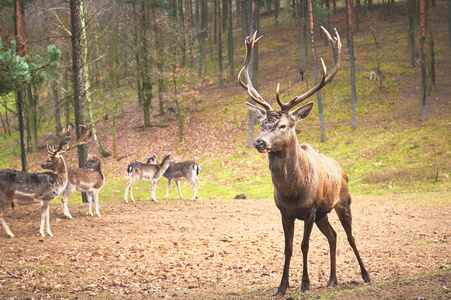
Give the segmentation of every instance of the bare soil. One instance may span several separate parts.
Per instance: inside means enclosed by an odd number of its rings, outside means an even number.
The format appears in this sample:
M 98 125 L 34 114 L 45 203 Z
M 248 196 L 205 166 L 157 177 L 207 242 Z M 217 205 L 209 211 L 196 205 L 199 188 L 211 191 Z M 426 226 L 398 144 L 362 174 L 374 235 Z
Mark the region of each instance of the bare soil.
M 277 289 L 281 278 L 284 256 L 284 240 L 279 212 L 272 200 L 261 199 L 249 200 L 213 200 L 203 199 L 198 201 L 182 200 L 161 200 L 157 203 L 146 200 L 129 203 L 117 202 L 101 203 L 101 218 L 87 216 L 87 204 L 69 204 L 73 220 L 64 219 L 60 203 L 54 202 L 51 206 L 51 227 L 55 236 L 42 238 L 39 234 L 39 206 L 16 207 L 14 211 L 8 210 L 6 220 L 16 237 L 10 240 L 2 229 L 0 233 L 0 299 L 57 299 L 61 298 L 82 299 L 157 299 L 164 298 L 187 299 L 270 299 Z M 302 271 L 302 255 L 300 247 L 303 224 L 296 222 L 295 251 L 291 262 L 290 281 L 291 287 L 283 299 L 331 298 L 336 299 L 450 299 L 451 281 L 450 206 L 433 204 L 413 205 L 417 195 L 394 195 L 390 196 L 356 196 L 353 200 L 354 234 L 360 252 L 372 279 L 372 284 L 364 284 L 354 255 L 346 240 L 345 234 L 334 212 L 330 214 L 331 224 L 337 230 L 339 240 L 337 262 L 339 287 L 326 288 L 329 274 L 329 251 L 327 242 L 318 229 L 314 229 L 310 240 L 309 269 L 312 290 L 308 293 L 299 293 Z M 449 199 L 450 193 L 422 195 L 426 203 L 436 203 L 436 198 Z

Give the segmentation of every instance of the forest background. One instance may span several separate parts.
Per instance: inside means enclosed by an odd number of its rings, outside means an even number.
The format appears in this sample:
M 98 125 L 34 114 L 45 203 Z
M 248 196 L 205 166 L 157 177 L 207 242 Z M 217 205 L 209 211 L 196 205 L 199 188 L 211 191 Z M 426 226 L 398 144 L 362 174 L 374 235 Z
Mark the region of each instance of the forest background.
M 261 36 L 254 62 L 254 86 L 258 86 L 261 94 L 272 103 L 277 83 L 281 82 L 281 97 L 286 100 L 302 93 L 315 84 L 307 1 L 256 1 L 208 0 L 191 1 L 4 1 L 0 3 L 2 54 L 15 49 L 15 39 L 19 56 L 24 56 L 30 68 L 29 78 L 22 81 L 24 108 L 23 137 L 26 151 L 21 151 L 20 124 L 17 106 L 17 87 L 2 92 L 0 111 L 2 126 L 0 130 L 0 167 L 38 172 L 46 154 L 46 143 L 55 144 L 62 128 L 70 124 L 91 123 L 97 138 L 88 151 L 101 157 L 107 181 L 101 193 L 101 201 L 119 201 L 123 196 L 127 164 L 155 153 L 159 159 L 171 151 L 178 161 L 193 159 L 201 165 L 199 198 L 230 199 L 244 192 L 248 198 L 272 198 L 272 186 L 265 155 L 258 154 L 251 146 L 259 131 L 244 104 L 247 99 L 246 91 L 240 88 L 236 79 L 245 55 L 244 38 L 256 29 Z M 338 160 L 348 175 L 352 194 L 381 194 L 449 191 L 451 158 L 450 151 L 450 30 L 449 1 L 411 1 L 406 2 L 382 1 L 349 2 L 353 8 L 351 18 L 344 1 L 313 1 L 314 34 L 317 56 L 322 56 L 330 69 L 333 64 L 331 54 L 318 25 L 323 25 L 330 30 L 336 27 L 342 38 L 343 47 L 341 68 L 334 80 L 321 91 L 323 112 L 316 105 L 310 117 L 297 127 L 300 142 L 308 142 L 321 152 Z M 73 36 L 79 37 L 81 65 L 77 70 L 82 76 L 80 85 L 74 89 Z M 75 152 L 67 155 L 68 165 L 83 165 L 88 152 L 86 148 L 79 159 Z M 149 198 L 148 183 L 137 184 L 135 199 Z M 73 8 L 78 8 L 81 26 L 75 35 L 72 30 Z M 383 73 L 379 81 L 370 80 L 371 68 Z M 160 180 L 156 198 L 163 196 L 166 183 Z M 168 108 L 175 108 L 178 113 L 174 116 L 168 113 Z M 189 123 L 184 121 L 186 109 L 189 109 Z M 171 189 L 170 197 L 177 198 L 176 189 Z M 70 201 L 78 202 L 80 197 L 72 196 Z M 421 38 L 421 28 L 425 28 L 425 38 Z M 15 23 L 21 35 L 16 38 Z M 425 46 L 423 61 L 421 40 Z

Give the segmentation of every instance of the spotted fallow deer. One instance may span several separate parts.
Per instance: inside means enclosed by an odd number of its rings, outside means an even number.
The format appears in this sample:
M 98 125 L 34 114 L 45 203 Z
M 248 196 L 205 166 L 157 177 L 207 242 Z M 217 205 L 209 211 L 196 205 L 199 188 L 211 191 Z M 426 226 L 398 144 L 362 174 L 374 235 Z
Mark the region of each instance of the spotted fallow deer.
M 289 267 L 293 249 L 294 225 L 296 219 L 304 220 L 304 234 L 301 246 L 303 257 L 303 271 L 301 291 L 309 291 L 309 280 L 307 264 L 307 257 L 309 245 L 309 239 L 314 223 L 327 238 L 330 246 L 330 278 L 327 286 L 332 287 L 337 284 L 336 269 L 336 233 L 328 221 L 328 213 L 334 208 L 345 230 L 349 242 L 356 256 L 365 282 L 370 282 L 370 277 L 359 255 L 354 238 L 352 234 L 351 199 L 348 187 L 348 178 L 337 162 L 333 159 L 318 153 L 308 144 L 299 144 L 296 137 L 295 126 L 298 121 L 306 118 L 313 108 L 312 102 L 290 111 L 295 106 L 315 93 L 331 81 L 339 69 L 341 45 L 340 38 L 335 29 L 336 36 L 332 38 L 328 32 L 322 27 L 332 47 L 335 65 L 331 73 L 326 76 L 327 70 L 322 60 L 323 76 L 320 82 L 307 92 L 285 103 L 279 99 L 279 85 L 276 92 L 276 99 L 281 108 L 280 112 L 273 110 L 269 103 L 264 100 L 253 86 L 249 76 L 248 68 L 254 44 L 258 41 L 256 34 L 245 41 L 247 52 L 244 65 L 238 76 L 238 80 L 241 86 L 247 90 L 250 97 L 262 107 L 246 103 L 247 107 L 261 122 L 262 132 L 253 145 L 261 153 L 268 153 L 270 171 L 274 188 L 274 197 L 276 205 L 281 212 L 285 241 L 285 259 L 282 279 L 276 295 L 284 295 L 289 285 Z
M 67 168 L 62 154 L 76 147 L 90 142 L 92 132 L 82 125 L 82 133 L 77 143 L 72 146 L 64 147 L 70 137 L 70 126 L 63 130 L 62 137 L 56 150 L 53 146 L 47 145 L 48 159 L 40 166 L 44 169 L 50 170 L 52 172 L 32 173 L 7 169 L 0 170 L 0 220 L 5 230 L 9 237 L 15 237 L 4 220 L 4 213 L 6 208 L 10 205 L 16 204 L 21 205 L 40 204 L 41 220 L 40 233 L 44 238 L 44 223 L 48 235 L 53 236 L 50 228 L 49 219 L 49 203 L 53 200 L 66 188 L 67 182 Z
M 67 200 L 75 190 L 82 192 L 86 192 L 89 205 L 89 215 L 93 217 L 92 208 L 92 199 L 95 203 L 96 216 L 100 217 L 98 198 L 98 194 L 105 182 L 105 178 L 102 170 L 100 158 L 96 155 L 92 155 L 85 164 L 85 168 L 67 167 L 68 177 L 68 182 L 65 190 L 61 195 L 61 199 L 64 217 L 65 216 L 70 219 L 72 218 L 67 205 Z
M 199 187 L 200 183 L 198 179 L 198 175 L 200 171 L 200 166 L 195 162 L 191 160 L 178 163 L 172 163 L 163 175 L 168 181 L 167 190 L 164 199 L 167 198 L 172 181 L 175 181 L 181 199 L 183 198 L 180 187 L 180 181 L 187 180 L 193 187 L 193 196 L 191 200 L 194 201 L 197 197 Z
M 164 157 L 164 158 L 161 164 L 151 163 L 146 164 L 142 163 L 136 164 L 137 162 L 128 165 L 127 168 L 128 175 L 127 176 L 127 180 L 124 199 L 127 204 L 128 202 L 127 197 L 130 190 L 130 197 L 133 202 L 135 201 L 133 195 L 132 191 L 133 185 L 136 181 L 141 180 L 146 181 L 150 181 L 151 189 L 151 200 L 158 202 L 155 196 L 155 187 L 156 183 L 161 177 L 168 168 L 170 164 L 175 162 L 170 153 Z M 148 162 L 152 162 L 154 159 L 148 159 Z M 155 160 L 156 163 L 156 157 Z

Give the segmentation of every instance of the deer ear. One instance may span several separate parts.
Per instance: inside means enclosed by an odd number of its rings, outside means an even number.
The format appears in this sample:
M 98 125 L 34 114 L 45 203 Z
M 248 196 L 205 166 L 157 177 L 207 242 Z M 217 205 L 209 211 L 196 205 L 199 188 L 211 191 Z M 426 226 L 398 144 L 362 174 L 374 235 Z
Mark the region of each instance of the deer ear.
M 297 122 L 301 120 L 306 118 L 308 116 L 312 109 L 314 104 L 314 102 L 311 102 L 294 110 L 290 113 L 290 118 L 295 122 Z
M 266 109 L 258 107 L 249 103 L 245 103 L 248 108 L 259 121 L 263 121 L 267 117 L 267 113 Z

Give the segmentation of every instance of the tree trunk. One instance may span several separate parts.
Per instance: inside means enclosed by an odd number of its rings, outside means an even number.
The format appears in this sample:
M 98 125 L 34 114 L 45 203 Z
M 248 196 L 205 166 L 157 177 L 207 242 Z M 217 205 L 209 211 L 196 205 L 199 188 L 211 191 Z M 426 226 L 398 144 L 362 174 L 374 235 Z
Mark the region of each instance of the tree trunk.
M 90 123 L 94 139 L 97 149 L 102 157 L 108 157 L 112 155 L 104 150 L 100 139 L 98 135 L 96 125 L 93 116 L 92 108 L 91 89 L 90 65 L 88 57 L 88 38 L 86 26 L 86 10 L 83 5 L 83 1 L 82 0 L 80 10 L 80 20 L 82 28 L 82 62 L 84 77 L 84 86 L 85 96 L 87 107 L 86 105 L 88 116 L 88 123 Z
M 448 33 L 449 41 L 450 53 L 451 51 L 451 0 L 449 0 L 447 1 L 448 7 Z
M 149 74 L 150 72 L 148 62 L 148 56 L 147 58 L 148 52 L 147 46 L 146 27 L 145 2 L 143 2 L 141 6 L 142 6 L 142 28 L 143 50 L 143 59 L 144 63 L 143 78 L 143 104 L 144 126 L 146 129 L 150 127 L 150 115 L 152 95 L 152 83 Z
M 233 52 L 233 28 L 232 7 L 232 0 L 228 0 L 228 18 L 229 22 L 228 27 L 228 56 L 229 70 L 229 74 L 232 79 L 234 76 L 234 72 L 233 57 L 234 59 Z
M 353 36 L 354 32 L 353 29 L 354 25 L 353 6 L 353 0 L 347 0 L 349 18 L 347 19 L 349 20 L 348 27 L 350 42 L 349 52 L 350 56 L 351 70 L 351 79 L 352 101 L 352 128 L 355 129 L 356 127 L 356 94 L 355 71 L 354 61 L 353 44 Z
M 81 136 L 81 132 L 80 125 L 85 125 L 85 101 L 84 97 L 85 93 L 84 88 L 85 75 L 83 71 L 82 60 L 82 31 L 81 14 L 82 0 L 70 0 L 71 28 L 72 53 L 73 71 L 73 82 L 74 104 L 76 135 L 77 141 Z M 87 145 L 78 147 L 79 167 L 83 168 L 87 160 L 88 152 Z
M 300 80 L 303 81 L 305 75 L 307 70 L 307 18 L 308 4 L 307 0 L 301 0 L 302 2 L 301 28 L 302 32 L 301 41 L 301 57 L 300 76 Z
M 254 33 L 254 19 L 253 6 L 252 0 L 248 0 L 244 3 L 246 5 L 242 11 L 244 16 L 245 15 L 247 16 L 242 20 L 247 21 L 247 26 L 243 26 L 248 29 L 247 36 L 252 37 Z M 258 48 L 254 44 L 253 55 L 249 64 L 249 76 L 252 83 L 255 89 L 258 90 L 258 81 L 256 77 L 255 66 L 258 62 L 257 55 L 258 57 Z M 248 121 L 249 125 L 248 130 L 248 136 L 247 147 L 252 148 L 254 143 L 253 138 L 253 131 L 255 123 L 255 118 L 249 110 L 248 117 Z M 249 95 L 248 102 L 255 105 L 255 102 Z
M 414 21 L 414 17 L 415 13 L 414 6 L 414 1 L 416 0 L 408 0 L 408 19 L 409 27 L 408 25 L 409 35 L 408 33 L 410 47 L 411 65 L 412 68 L 416 67 L 415 66 L 416 61 L 415 48 L 415 42 Z
M 434 48 L 433 27 L 433 17 L 432 0 L 428 0 L 428 8 L 429 12 L 428 17 L 429 46 L 430 56 L 430 60 L 429 64 L 430 68 L 430 73 L 431 91 L 435 92 L 436 88 L 435 75 L 435 52 Z
M 164 60 L 162 44 L 163 45 L 162 29 L 161 20 L 161 8 L 159 7 L 152 6 L 152 14 L 154 26 L 155 44 L 156 44 L 157 52 L 158 58 L 157 56 L 156 62 L 158 70 L 158 85 L 159 107 L 159 113 L 162 117 L 164 114 L 164 91 L 165 87 L 163 74 L 164 72 Z
M 58 83 L 55 79 L 52 82 L 52 89 L 54 97 L 53 96 L 54 102 L 54 114 L 55 124 L 56 136 L 59 136 L 62 129 L 60 114 L 60 97 L 58 89 Z
M 223 85 L 223 77 L 222 73 L 223 69 L 222 54 L 222 29 L 221 8 L 221 0 L 217 0 L 217 24 L 218 44 L 218 50 L 219 68 L 218 72 L 219 86 L 222 87 Z
M 425 31 L 424 8 L 424 0 L 419 0 L 420 23 L 420 33 L 421 55 L 421 75 L 422 83 L 421 87 L 422 93 L 421 107 L 421 111 L 420 120 L 426 120 L 427 116 L 427 105 L 426 98 L 427 94 L 426 77 L 426 56 L 425 35 Z
M 308 0 L 309 9 L 310 23 L 311 40 L 312 44 L 312 55 L 314 72 L 315 80 L 315 84 L 319 84 L 318 72 L 316 56 L 315 49 L 314 30 L 313 13 L 312 4 L 312 0 Z M 317 93 L 318 105 L 320 121 L 321 141 L 323 144 L 326 140 L 325 129 L 324 118 L 322 102 L 321 93 L 319 90 Z
M 142 73 L 140 67 L 139 53 L 137 27 L 137 19 L 136 6 L 136 2 L 133 2 L 133 28 L 134 50 L 134 55 L 136 64 L 137 72 L 136 74 L 137 86 L 138 102 L 140 106 L 143 104 L 142 98 L 142 88 L 141 75 Z
M 16 101 L 18 117 L 20 138 L 21 157 L 22 167 L 22 171 L 27 172 L 28 170 L 27 157 L 27 153 L 26 151 L 27 147 L 25 131 L 24 105 L 22 87 L 16 91 Z M 18 55 L 24 55 L 19 51 L 21 43 L 20 31 L 19 22 L 19 0 L 14 0 L 14 24 L 16 40 L 18 45 L 17 50 Z

